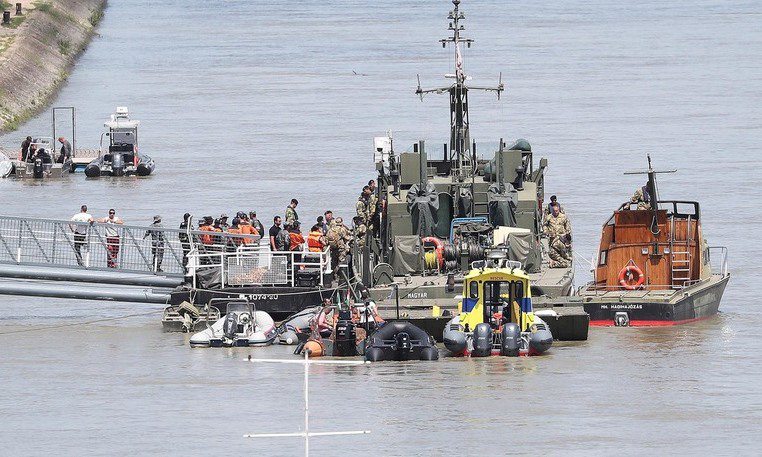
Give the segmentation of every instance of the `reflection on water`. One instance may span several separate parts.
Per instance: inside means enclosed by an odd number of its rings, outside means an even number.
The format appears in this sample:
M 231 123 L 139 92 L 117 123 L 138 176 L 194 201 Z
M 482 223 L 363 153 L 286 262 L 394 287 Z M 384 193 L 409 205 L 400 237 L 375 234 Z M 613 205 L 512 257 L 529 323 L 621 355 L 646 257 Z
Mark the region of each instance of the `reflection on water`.
M 642 183 L 620 173 L 643 166 L 648 151 L 657 167 L 680 170 L 659 181 L 663 197 L 701 201 L 704 233 L 711 245 L 728 245 L 732 277 L 718 317 L 680 327 L 648 329 L 592 328 L 588 342 L 558 344 L 543 358 L 444 359 L 434 363 L 385 363 L 356 367 L 314 366 L 311 375 L 315 430 L 372 429 L 371 436 L 314 439 L 314 453 L 391 455 L 602 454 L 755 454 L 761 413 L 759 316 L 755 301 L 760 295 L 762 244 L 749 241 L 749 222 L 759 219 L 756 149 L 762 139 L 760 6 L 754 2 L 682 1 L 623 3 L 609 1 L 507 4 L 499 1 L 466 1 L 467 35 L 478 40 L 465 54 L 465 66 L 476 84 L 492 84 L 501 70 L 509 91 L 502 102 L 475 92 L 471 98 L 472 134 L 486 155 L 499 138 L 527 137 L 537 155 L 549 158 L 547 191 L 558 195 L 574 225 L 575 250 L 588 258 L 595 250 L 601 222 Z M 309 221 L 327 208 L 346 218 L 362 185 L 373 176 L 371 139 L 392 128 L 398 151 L 422 137 L 435 149 L 447 136 L 447 99 L 431 96 L 421 103 L 414 97 L 415 75 L 435 85 L 452 66 L 451 55 L 435 43 L 445 32 L 447 2 L 227 2 L 218 6 L 176 1 L 127 0 L 111 2 L 100 32 L 54 103 L 77 106 L 78 145 L 96 146 L 104 121 L 117 105 L 126 105 L 141 124 L 141 149 L 157 159 L 156 173 L 147 178 L 85 180 L 83 175 L 44 183 L 0 180 L 0 214 L 68 218 L 85 202 L 98 217 L 114 206 L 129 224 L 148 224 L 158 212 L 169 227 L 188 210 L 197 216 L 255 209 L 263 220 L 283 211 L 292 196 L 300 200 L 300 216 Z M 300 440 L 243 440 L 243 433 L 292 431 L 301 425 L 301 366 L 244 363 L 245 357 L 291 357 L 291 347 L 190 350 L 186 335 L 162 333 L 158 315 L 41 330 L 45 327 L 121 316 L 154 309 L 135 305 L 0 296 L 0 386 L 0 442 L 8 455 L 50 454 L 185 454 L 295 455 L 301 452 Z M 50 120 L 46 112 L 0 142 L 15 147 L 25 135 L 49 130 Z M 585 266 L 578 262 L 579 281 L 590 278 Z

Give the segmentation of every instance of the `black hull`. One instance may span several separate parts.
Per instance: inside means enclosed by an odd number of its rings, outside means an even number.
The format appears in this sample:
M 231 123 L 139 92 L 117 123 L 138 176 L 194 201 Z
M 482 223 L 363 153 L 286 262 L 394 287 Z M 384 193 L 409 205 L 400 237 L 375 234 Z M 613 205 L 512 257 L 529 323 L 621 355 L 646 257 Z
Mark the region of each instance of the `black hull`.
M 608 326 L 621 325 L 622 321 L 616 322 L 617 314 L 626 312 L 628 326 L 658 326 L 682 324 L 710 317 L 717 314 L 723 293 L 729 279 L 729 275 L 715 283 L 697 291 L 684 295 L 676 301 L 672 302 L 641 300 L 635 298 L 625 297 L 622 302 L 606 301 L 584 301 L 584 309 L 590 316 L 590 325 L 601 326 Z

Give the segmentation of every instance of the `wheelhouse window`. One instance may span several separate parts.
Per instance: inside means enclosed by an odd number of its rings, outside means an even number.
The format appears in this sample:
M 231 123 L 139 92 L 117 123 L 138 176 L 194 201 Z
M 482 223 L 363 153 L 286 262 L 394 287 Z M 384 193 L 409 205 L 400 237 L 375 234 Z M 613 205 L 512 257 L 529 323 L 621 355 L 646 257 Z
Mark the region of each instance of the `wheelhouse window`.
M 478 288 L 479 286 L 477 281 L 471 281 L 469 287 L 469 298 L 474 298 L 472 299 L 478 298 Z
M 604 251 L 600 251 L 599 256 L 599 261 L 598 265 L 601 266 L 602 266 L 606 265 L 607 261 L 607 250 L 602 250 Z

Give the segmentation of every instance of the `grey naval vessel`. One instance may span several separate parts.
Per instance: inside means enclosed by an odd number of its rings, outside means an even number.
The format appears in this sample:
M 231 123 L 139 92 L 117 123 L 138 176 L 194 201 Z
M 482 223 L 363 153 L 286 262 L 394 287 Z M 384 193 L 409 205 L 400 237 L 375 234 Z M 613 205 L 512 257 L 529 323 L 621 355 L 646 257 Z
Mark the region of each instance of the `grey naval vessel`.
M 464 68 L 462 49 L 472 45 L 473 40 L 462 35 L 464 17 L 459 0 L 453 0 L 454 7 L 448 15 L 450 36 L 439 41 L 443 47 L 451 44 L 455 54 L 455 72 L 444 76 L 452 80 L 448 85 L 427 89 L 421 88 L 420 77 L 415 93 L 422 99 L 429 94 L 448 94 L 450 111 L 450 137 L 435 154 L 424 141 L 417 141 L 406 152 L 396 152 L 392 134 L 374 139 L 374 161 L 378 173 L 374 217 L 364 243 L 355 243 L 351 257 L 355 274 L 367 288 L 366 293 L 391 315 L 413 320 L 436 336 L 457 309 L 463 279 L 472 262 L 484 260 L 486 251 L 496 248 L 503 249 L 510 260 L 519 262 L 530 277 L 533 301 L 539 313 L 553 328 L 553 334 L 562 339 L 586 339 L 589 319 L 579 304 L 551 303 L 552 299 L 569 295 L 573 292 L 574 264 L 552 269 L 548 253 L 548 244 L 542 233 L 547 158 L 536 161 L 531 146 L 526 140 L 520 139 L 508 144 L 501 138 L 496 149 L 484 154 L 477 153 L 477 143 L 471 139 L 468 96 L 470 91 L 494 92 L 499 100 L 504 90 L 501 73 L 497 85 L 488 87 L 471 85 Z

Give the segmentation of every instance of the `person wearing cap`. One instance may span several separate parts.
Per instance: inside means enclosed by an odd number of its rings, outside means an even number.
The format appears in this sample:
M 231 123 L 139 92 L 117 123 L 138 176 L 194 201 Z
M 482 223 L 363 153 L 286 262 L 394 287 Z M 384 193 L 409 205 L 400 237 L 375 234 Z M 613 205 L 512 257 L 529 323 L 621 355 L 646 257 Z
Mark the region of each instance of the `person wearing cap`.
M 550 198 L 550 201 L 548 205 L 544 208 L 543 213 L 543 220 L 547 218 L 553 211 L 552 206 L 555 204 L 557 204 L 559 208 L 559 212 L 562 214 L 566 214 L 563 208 L 557 200 L 557 196 L 553 194 Z
M 105 229 L 107 248 L 107 268 L 116 268 L 117 264 L 117 260 L 120 248 L 120 238 L 116 225 L 123 225 L 123 220 L 115 215 L 115 209 L 110 208 L 107 217 L 99 219 L 98 222 L 105 224 Z
M 236 217 L 239 221 L 239 225 L 240 233 L 247 236 L 241 239 L 241 243 L 245 245 L 253 244 L 254 240 L 254 236 L 259 234 L 255 228 L 251 224 L 248 217 L 245 212 L 239 211 Z
M 205 216 L 202 223 L 200 221 L 199 231 L 206 232 L 214 232 L 215 230 L 213 226 L 213 220 L 212 216 Z M 203 234 L 200 236 L 200 240 L 203 245 L 209 246 L 213 244 L 213 240 L 212 235 L 207 234 Z
M 180 223 L 179 228 L 182 231 L 178 234 L 178 238 L 180 242 L 183 253 L 183 266 L 187 266 L 188 260 L 188 255 L 191 249 L 191 245 L 190 240 L 189 233 L 191 221 L 191 213 L 185 213 L 183 217 L 183 222 Z
M 340 217 L 335 219 L 335 221 L 329 228 L 325 239 L 330 248 L 332 264 L 331 267 L 334 271 L 338 265 L 338 264 L 346 262 L 346 256 L 349 250 L 349 241 L 352 239 L 348 228 L 343 223 L 343 219 Z
M 165 239 L 165 235 L 163 230 L 162 219 L 160 215 L 155 215 L 153 218 L 153 222 L 150 229 L 145 232 L 143 239 L 151 237 L 151 251 L 153 259 L 153 263 L 154 271 L 159 272 L 164 271 L 161 269 L 164 253 Z
M 218 224 L 214 225 L 219 228 L 221 232 L 222 231 L 226 231 L 227 230 L 229 226 L 228 221 L 228 215 L 224 213 L 220 215 L 219 220 L 218 218 L 219 224 L 217 225 Z

